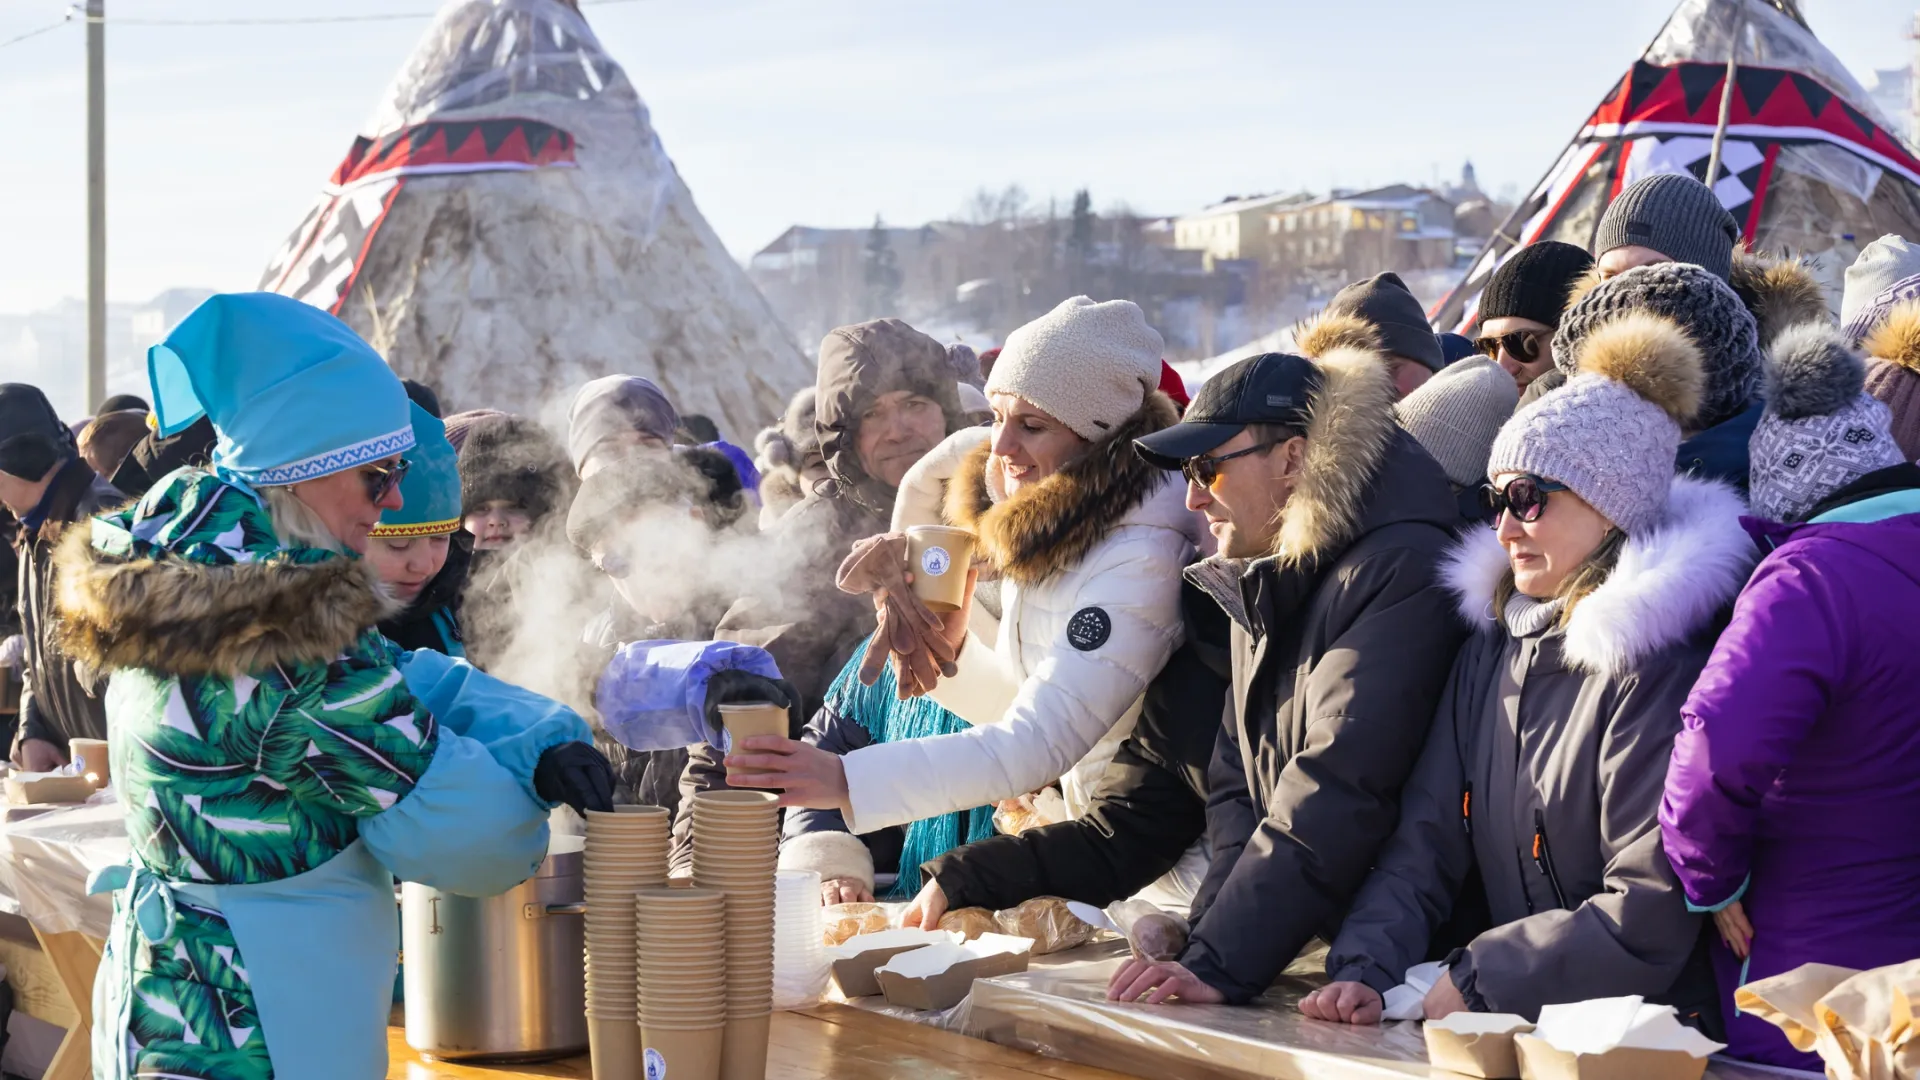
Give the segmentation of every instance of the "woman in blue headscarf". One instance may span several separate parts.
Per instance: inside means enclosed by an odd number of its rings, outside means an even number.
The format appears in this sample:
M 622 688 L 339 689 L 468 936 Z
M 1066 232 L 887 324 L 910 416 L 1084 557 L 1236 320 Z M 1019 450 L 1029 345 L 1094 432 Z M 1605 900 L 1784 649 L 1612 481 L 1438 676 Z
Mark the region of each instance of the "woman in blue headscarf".
M 558 804 L 610 809 L 610 775 L 581 718 L 555 703 L 489 678 L 437 651 L 400 652 L 374 629 L 394 605 L 363 553 L 384 511 L 397 510 L 415 436 L 402 385 L 373 350 L 332 315 L 278 295 L 214 296 L 148 354 L 161 436 L 208 417 L 219 434 L 212 469 L 178 469 L 134 505 L 71 532 L 60 553 L 61 606 L 73 655 L 113 674 L 107 697 L 112 762 L 134 857 L 93 876 L 90 891 L 115 893 L 115 919 L 96 983 L 93 1066 L 101 1080 L 154 1076 L 215 1080 L 375 1078 L 386 1075 L 386 1025 L 398 947 L 393 876 L 477 896 L 501 891 L 528 877 L 547 854 L 547 811 Z

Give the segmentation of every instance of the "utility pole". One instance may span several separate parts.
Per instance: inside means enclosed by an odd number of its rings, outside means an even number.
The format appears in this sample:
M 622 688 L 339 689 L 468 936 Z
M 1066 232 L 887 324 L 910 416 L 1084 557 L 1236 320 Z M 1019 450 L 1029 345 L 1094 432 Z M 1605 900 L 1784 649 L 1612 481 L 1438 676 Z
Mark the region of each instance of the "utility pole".
M 87 81 L 87 215 L 88 261 L 86 406 L 91 414 L 105 399 L 106 366 L 106 210 L 104 47 L 104 0 L 86 0 Z

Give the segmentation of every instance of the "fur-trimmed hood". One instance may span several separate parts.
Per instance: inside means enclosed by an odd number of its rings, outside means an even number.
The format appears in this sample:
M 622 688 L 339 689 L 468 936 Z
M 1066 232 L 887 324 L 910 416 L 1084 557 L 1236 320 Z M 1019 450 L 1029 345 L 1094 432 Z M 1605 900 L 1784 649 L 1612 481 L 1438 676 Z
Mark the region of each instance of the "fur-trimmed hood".
M 1920 375 L 1920 300 L 1909 300 L 1896 305 L 1890 309 L 1885 319 L 1862 340 L 1861 347 L 1868 356 Z
M 1325 314 L 1301 325 L 1295 333 L 1296 348 L 1319 367 L 1324 382 L 1308 406 L 1307 449 L 1300 482 L 1290 498 L 1272 552 L 1283 564 L 1302 565 L 1343 549 L 1361 527 L 1369 491 L 1398 429 L 1394 414 L 1395 394 L 1390 367 L 1378 349 L 1379 336 L 1371 325 L 1350 315 Z
M 1151 466 L 1134 451 L 1133 441 L 1175 424 L 1178 414 L 1167 395 L 1155 390 L 1134 416 L 1053 474 L 1005 499 L 989 489 L 990 441 L 980 443 L 965 455 L 947 488 L 942 517 L 947 523 L 975 531 L 982 554 L 1003 576 L 1022 585 L 1033 585 L 1076 565 L 1117 526 L 1131 519 L 1172 481 L 1173 475 Z
M 1658 526 L 1629 537 L 1611 576 L 1575 607 L 1565 629 L 1562 653 L 1569 666 L 1589 673 L 1615 677 L 1630 673 L 1639 662 L 1700 632 L 1739 595 L 1759 555 L 1739 520 L 1746 507 L 1730 486 L 1676 475 L 1670 490 L 1664 519 Z M 1492 599 L 1510 564 L 1494 529 L 1476 527 L 1448 555 L 1442 566 L 1443 581 L 1454 597 L 1458 613 L 1470 626 L 1483 627 L 1493 621 Z
M 56 554 L 63 645 L 69 654 L 101 670 L 143 668 L 167 675 L 232 675 L 262 672 L 277 665 L 323 664 L 336 658 L 373 626 L 399 611 L 370 562 L 346 556 L 278 550 L 267 512 L 246 493 L 196 473 L 178 473 L 165 490 L 120 513 L 94 519 L 92 530 L 69 529 Z M 183 489 L 205 497 L 203 529 L 175 538 L 170 549 L 146 540 L 165 530 L 160 514 L 186 513 Z M 175 553 L 191 547 L 221 549 L 228 559 L 191 558 Z
M 1735 252 L 1728 281 L 1756 319 L 1761 347 L 1768 349 L 1787 328 L 1809 322 L 1834 323 L 1836 318 L 1829 306 L 1825 289 L 1802 259 L 1782 258 L 1754 252 Z

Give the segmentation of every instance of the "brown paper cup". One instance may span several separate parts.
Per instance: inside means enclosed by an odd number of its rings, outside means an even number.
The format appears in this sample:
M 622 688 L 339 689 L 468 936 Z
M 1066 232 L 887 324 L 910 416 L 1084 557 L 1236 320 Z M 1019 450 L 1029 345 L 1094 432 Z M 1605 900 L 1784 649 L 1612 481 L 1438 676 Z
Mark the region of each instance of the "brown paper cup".
M 645 1060 L 642 1067 L 645 1071 L 636 1071 L 632 1076 L 663 1076 L 675 1080 L 718 1080 L 722 1054 L 724 1027 L 688 1030 L 655 1026 L 642 1029 Z
M 723 1044 L 719 1080 L 765 1080 L 771 1019 L 770 1014 L 752 1018 L 728 1019 L 723 1030 Z
M 589 1017 L 588 1024 L 593 1080 L 629 1080 L 642 1074 L 644 1045 L 641 1030 L 631 1015 L 623 1019 Z
M 772 811 L 778 798 L 770 793 L 729 789 L 699 791 L 693 795 L 693 804 L 696 815 L 703 810 L 722 813 L 743 811 L 757 808 L 766 811 Z
M 84 760 L 86 773 L 96 789 L 107 786 L 111 781 L 108 744 L 105 740 L 81 738 L 74 738 L 69 740 L 70 761 L 77 763 Z
M 922 525 L 907 529 L 909 569 L 913 576 L 912 589 L 928 608 L 936 612 L 950 612 L 960 609 L 965 599 L 965 583 L 975 544 L 975 535 L 968 530 L 944 526 Z
M 789 733 L 789 714 L 787 709 L 769 702 L 723 704 L 718 707 L 722 722 L 731 740 L 732 752 L 746 752 L 742 744 L 745 739 L 757 736 L 775 736 L 786 738 Z M 743 770 L 728 770 L 733 774 L 739 774 Z

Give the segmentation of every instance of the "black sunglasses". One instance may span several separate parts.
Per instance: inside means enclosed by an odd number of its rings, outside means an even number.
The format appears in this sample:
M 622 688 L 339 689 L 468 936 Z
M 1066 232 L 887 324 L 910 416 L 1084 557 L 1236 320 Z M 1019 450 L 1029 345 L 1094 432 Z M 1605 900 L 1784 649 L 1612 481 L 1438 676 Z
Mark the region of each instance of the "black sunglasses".
M 1539 331 L 1519 330 L 1502 335 L 1483 337 L 1475 340 L 1474 347 L 1477 352 L 1497 361 L 1502 350 L 1521 363 L 1535 363 L 1540 356 Z
M 362 477 L 370 503 L 377 505 L 398 488 L 411 466 L 411 461 L 403 458 L 391 466 L 368 466 L 361 470 Z
M 1570 490 L 1564 484 L 1527 474 L 1521 474 L 1510 479 L 1502 489 L 1490 483 L 1483 487 L 1486 502 L 1496 518 L 1503 511 L 1510 513 L 1518 522 L 1529 523 L 1537 521 L 1546 506 L 1549 493 Z
M 1209 489 L 1218 477 L 1220 464 L 1238 458 L 1270 449 L 1279 443 L 1268 442 L 1227 454 L 1217 456 L 1199 455 L 1182 461 L 1181 470 L 1186 478 L 1193 483 Z

